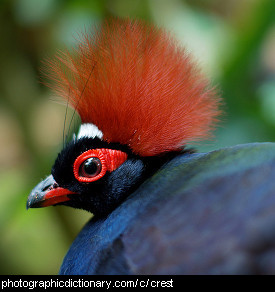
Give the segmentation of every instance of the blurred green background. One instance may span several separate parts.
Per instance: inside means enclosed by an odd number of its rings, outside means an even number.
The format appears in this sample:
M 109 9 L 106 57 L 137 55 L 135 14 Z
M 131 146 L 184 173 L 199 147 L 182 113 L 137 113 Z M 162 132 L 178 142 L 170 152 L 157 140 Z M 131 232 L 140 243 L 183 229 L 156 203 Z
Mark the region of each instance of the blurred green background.
M 0 230 L 1 234 L 0 249 L 0 274 L 56 274 L 64 256 L 74 238 L 91 215 L 85 212 L 64 207 L 55 207 L 25 210 L 26 199 L 31 189 L 48 174 L 58 152 L 62 147 L 63 126 L 66 108 L 51 91 L 42 84 L 40 70 L 43 59 L 50 57 L 59 49 L 73 46 L 77 32 L 89 27 L 108 16 L 133 17 L 141 18 L 171 30 L 182 44 L 195 56 L 202 68 L 218 86 L 225 101 L 224 109 L 226 114 L 220 127 L 216 132 L 216 138 L 211 141 L 197 146 L 200 152 L 237 144 L 260 141 L 275 141 L 275 0 L 269 0 L 92 0 L 88 1 L 80 0 L 0 0 Z

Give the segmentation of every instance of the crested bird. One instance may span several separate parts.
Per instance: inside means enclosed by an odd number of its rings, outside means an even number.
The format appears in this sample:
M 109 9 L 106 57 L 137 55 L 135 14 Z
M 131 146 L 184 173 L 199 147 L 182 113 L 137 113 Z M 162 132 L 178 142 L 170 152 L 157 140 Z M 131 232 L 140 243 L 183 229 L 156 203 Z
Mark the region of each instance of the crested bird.
M 97 216 L 105 216 L 117 206 L 143 182 L 168 161 L 181 153 L 191 151 L 185 149 L 186 143 L 208 138 L 219 114 L 219 99 L 209 81 L 200 71 L 195 63 L 182 47 L 178 45 L 171 35 L 160 29 L 137 20 L 108 20 L 93 34 L 84 34 L 77 48 L 72 52 L 60 52 L 55 59 L 48 62 L 47 76 L 54 81 L 52 87 L 71 104 L 80 117 L 82 123 L 78 134 L 58 155 L 52 169 L 52 173 L 33 190 L 27 201 L 27 207 L 42 207 L 61 204 L 87 210 Z
M 161 241 L 161 231 L 171 228 L 181 239 L 181 223 L 184 217 L 180 210 L 185 205 L 175 201 L 178 183 L 184 184 L 188 173 L 181 170 L 190 157 L 198 157 L 187 147 L 190 143 L 210 138 L 221 114 L 220 105 L 221 101 L 216 89 L 202 72 L 190 54 L 165 30 L 139 20 L 126 20 L 113 19 L 104 22 L 92 33 L 83 33 L 77 47 L 71 51 L 60 52 L 51 60 L 47 62 L 47 75 L 51 87 L 71 105 L 81 118 L 81 125 L 78 133 L 64 147 L 57 156 L 50 175 L 36 186 L 29 195 L 26 208 L 31 208 L 64 205 L 85 210 L 94 214 L 91 222 L 83 230 L 64 261 L 60 273 L 174 273 L 182 270 L 169 268 L 170 263 L 183 258 L 172 253 L 173 246 Z M 139 237 L 137 230 L 133 229 L 126 248 L 136 252 L 136 256 L 150 263 L 151 257 L 159 258 L 169 250 L 172 261 L 168 258 L 163 263 L 144 270 L 133 268 L 136 263 L 126 264 L 122 252 L 120 236 L 128 228 L 128 223 L 135 219 L 137 224 L 148 226 L 149 222 L 142 221 L 142 213 L 151 203 L 155 208 L 156 217 L 144 216 L 153 222 L 160 216 L 157 208 L 161 206 L 167 212 L 171 212 L 164 205 L 174 208 L 169 215 L 158 223 L 163 225 L 164 230 L 151 226 L 145 235 Z M 94 261 L 87 258 L 93 237 Z M 105 230 L 102 226 L 107 223 L 110 228 Z M 143 240 L 141 251 L 138 243 Z M 177 181 L 169 180 L 169 177 L 177 178 Z M 154 250 L 153 240 L 158 242 Z M 148 260 L 146 253 L 152 253 Z M 179 243 L 177 235 L 174 242 Z M 94 267 L 88 267 L 88 261 Z M 116 212 L 122 212 L 118 217 Z M 182 263 L 176 266 L 181 267 Z

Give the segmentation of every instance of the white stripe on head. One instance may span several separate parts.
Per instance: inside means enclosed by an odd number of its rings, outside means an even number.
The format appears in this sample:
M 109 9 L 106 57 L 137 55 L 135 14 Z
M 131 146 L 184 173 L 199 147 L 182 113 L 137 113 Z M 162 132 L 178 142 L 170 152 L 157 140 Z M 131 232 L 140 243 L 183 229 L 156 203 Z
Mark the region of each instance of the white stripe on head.
M 88 123 L 86 123 L 81 125 L 78 133 L 77 138 L 78 139 L 85 137 L 92 138 L 99 137 L 97 138 L 102 139 L 103 135 L 103 134 L 94 124 Z

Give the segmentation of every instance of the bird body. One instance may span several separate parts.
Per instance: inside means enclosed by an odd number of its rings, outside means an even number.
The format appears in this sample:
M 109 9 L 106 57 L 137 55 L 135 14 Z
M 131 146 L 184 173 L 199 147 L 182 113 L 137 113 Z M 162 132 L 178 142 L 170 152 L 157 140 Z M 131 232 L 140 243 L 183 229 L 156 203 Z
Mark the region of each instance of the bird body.
M 86 210 L 94 214 L 92 226 L 84 236 L 88 241 L 83 243 L 82 248 L 73 244 L 73 252 L 80 258 L 75 260 L 80 271 L 71 268 L 73 264 L 65 265 L 64 270 L 74 273 L 85 272 L 81 267 L 85 263 L 86 252 L 90 252 L 89 234 L 99 232 L 95 242 L 95 265 L 107 250 L 101 249 L 108 239 L 111 245 L 123 228 L 138 218 L 139 212 L 143 212 L 143 206 L 153 202 L 160 207 L 163 200 L 173 200 L 179 182 L 184 182 L 189 174 L 179 170 L 186 165 L 180 166 L 194 151 L 188 150 L 187 143 L 209 138 L 220 114 L 220 100 L 215 89 L 201 72 L 190 56 L 174 39 L 171 35 L 163 30 L 136 20 L 116 20 L 105 21 L 93 34 L 84 33 L 78 47 L 72 52 L 61 52 L 52 60 L 48 62 L 47 76 L 51 80 L 50 84 L 78 113 L 82 122 L 79 133 L 61 150 L 52 168 L 51 175 L 35 187 L 29 196 L 26 208 L 43 207 L 54 205 L 63 205 Z M 132 194 L 149 180 L 156 183 L 146 185 L 146 191 L 136 199 Z M 118 213 L 117 209 L 131 195 L 125 206 L 128 212 Z M 179 181 L 166 179 L 177 177 Z M 105 224 L 110 224 L 108 230 L 104 228 Z M 85 245 L 87 250 L 82 250 Z
M 275 218 L 274 176 L 275 172 L 275 143 L 256 143 L 231 147 L 207 153 L 178 155 L 142 185 L 106 218 L 99 219 L 93 218 L 89 221 L 74 241 L 64 260 L 59 274 L 251 274 L 274 274 Z

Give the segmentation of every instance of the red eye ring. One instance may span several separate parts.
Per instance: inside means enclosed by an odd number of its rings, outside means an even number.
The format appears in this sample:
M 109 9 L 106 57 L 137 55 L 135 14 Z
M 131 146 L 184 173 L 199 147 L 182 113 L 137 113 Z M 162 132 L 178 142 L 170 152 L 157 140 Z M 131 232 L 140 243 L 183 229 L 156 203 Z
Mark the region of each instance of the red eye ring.
M 105 175 L 107 171 L 112 171 L 119 167 L 127 158 L 127 154 L 123 152 L 118 150 L 107 149 L 101 148 L 103 149 L 91 149 L 84 152 L 77 157 L 74 163 L 73 170 L 74 175 L 76 179 L 80 182 L 89 183 L 97 180 L 101 178 Z M 94 177 L 84 176 L 81 175 L 81 167 L 85 161 L 93 157 L 95 157 L 99 159 L 101 163 L 101 171 L 95 176 Z
M 106 161 L 102 152 L 103 151 L 99 151 L 99 149 L 94 149 L 86 151 L 85 152 L 78 156 L 74 163 L 73 171 L 75 177 L 78 181 L 87 183 L 95 181 L 99 179 L 104 176 L 107 170 Z M 81 166 L 87 159 L 91 158 L 92 157 L 97 157 L 101 162 L 101 172 L 97 175 L 93 177 L 85 177 L 80 175 L 79 170 Z

